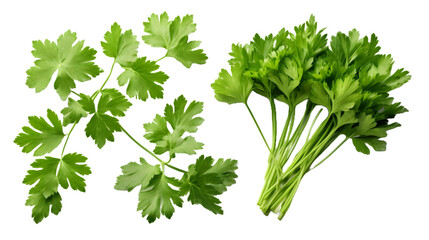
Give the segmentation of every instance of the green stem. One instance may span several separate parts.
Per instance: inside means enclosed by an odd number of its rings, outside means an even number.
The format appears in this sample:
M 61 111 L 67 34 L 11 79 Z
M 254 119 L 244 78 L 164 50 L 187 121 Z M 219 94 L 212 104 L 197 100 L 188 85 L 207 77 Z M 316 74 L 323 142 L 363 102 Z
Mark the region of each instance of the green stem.
M 120 126 L 122 131 L 135 143 L 141 148 L 153 157 L 160 162 L 162 166 L 167 166 L 170 168 L 183 173 L 186 173 L 187 171 L 181 169 L 173 166 L 169 164 L 169 163 L 162 160 L 151 151 L 145 147 L 140 143 L 133 137 L 121 126 Z
M 255 117 L 254 116 L 254 115 L 247 103 L 246 101 L 245 103 L 244 103 L 254 122 L 264 142 L 268 150 L 270 151 L 270 148 L 262 131 Z
M 167 57 L 167 52 L 164 56 L 155 61 L 156 63 Z
M 100 90 L 98 90 L 91 95 L 91 98 L 93 101 L 102 90 L 106 84 L 108 80 L 109 80 L 116 62 L 116 58 L 112 65 L 110 69 L 109 75 L 108 76 L 102 85 L 99 89 Z
M 270 104 L 272 116 L 272 144 L 271 151 L 273 151 L 276 149 L 277 131 L 277 123 L 276 110 L 275 101 L 273 97 L 271 95 L 269 99 L 270 100 Z
M 76 96 L 80 97 L 80 95 L 74 91 L 72 91 L 70 92 L 76 95 Z
M 314 119 L 311 125 L 307 136 L 306 141 L 307 142 L 311 134 L 312 129 L 316 121 L 321 113 L 323 109 L 320 109 Z
M 77 124 L 77 123 L 78 122 L 74 123 L 72 127 L 68 133 L 67 132 L 67 137 L 62 149 L 61 156 L 61 160 L 64 154 L 65 150 L 65 149 L 71 134 L 73 130 Z
M 312 168 L 311 167 L 310 171 L 314 169 L 321 164 L 333 154 L 350 138 L 348 138 L 347 137 L 334 149 L 323 159 Z

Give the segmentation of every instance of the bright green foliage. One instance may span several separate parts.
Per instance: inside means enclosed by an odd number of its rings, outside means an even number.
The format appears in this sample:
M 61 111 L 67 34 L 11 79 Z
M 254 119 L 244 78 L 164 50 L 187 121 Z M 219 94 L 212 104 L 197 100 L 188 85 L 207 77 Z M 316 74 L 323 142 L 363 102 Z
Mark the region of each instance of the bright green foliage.
M 183 202 L 182 197 L 189 194 L 187 200 L 194 204 L 199 204 L 216 214 L 223 214 L 222 209 L 219 205 L 221 201 L 216 197 L 226 191 L 228 187 L 235 183 L 237 164 L 237 160 L 226 160 L 220 159 L 215 162 L 213 158 L 201 156 L 197 159 L 195 164 L 190 164 L 187 171 L 175 167 L 169 164 L 178 152 L 190 155 L 195 154 L 197 150 L 202 149 L 203 144 L 198 142 L 191 136 L 182 137 L 184 133 L 195 133 L 203 122 L 203 118 L 196 116 L 203 111 L 203 103 L 195 101 L 188 103 L 184 96 L 179 96 L 172 105 L 167 104 L 164 111 L 164 116 L 156 115 L 154 122 L 143 124 L 146 131 L 144 137 L 157 145 L 152 154 L 161 164 L 161 169 L 159 165 L 152 166 L 141 157 L 140 164 L 133 161 L 122 167 L 122 175 L 117 178 L 115 189 L 119 190 L 132 191 L 135 187 L 140 186 L 138 210 L 142 210 L 142 217 L 147 216 L 148 222 L 153 222 L 163 214 L 169 219 L 174 212 L 174 205 L 181 207 Z M 175 170 L 182 174 L 181 180 L 166 176 L 165 167 Z M 155 154 L 159 155 L 169 151 L 169 162 L 161 161 Z
M 200 41 L 189 41 L 189 35 L 197 30 L 191 14 L 169 21 L 167 14 L 163 13 L 160 17 L 154 13 L 144 25 L 144 30 L 150 34 L 143 36 L 144 41 L 153 47 L 164 47 L 167 51 L 164 56 L 156 61 L 151 61 L 147 57 L 138 55 L 139 42 L 131 30 L 123 30 L 118 23 L 113 23 L 105 34 L 101 46 L 105 55 L 114 59 L 110 70 L 98 89 L 91 94 L 80 93 L 75 90 L 75 81 L 87 81 L 103 72 L 94 62 L 96 50 L 83 46 L 83 41 L 77 41 L 76 34 L 68 31 L 59 37 L 57 42 L 48 41 L 33 41 L 33 54 L 36 58 L 35 65 L 28 70 L 27 85 L 39 92 L 46 88 L 55 72 L 57 76 L 53 85 L 63 101 L 68 99 L 67 105 L 61 109 L 63 123 L 52 110 L 48 110 L 48 121 L 41 117 L 29 117 L 30 127 L 23 127 L 23 132 L 16 137 L 14 142 L 20 146 L 25 154 L 34 151 L 34 156 L 41 156 L 51 152 L 59 146 L 66 137 L 58 158 L 46 156 L 35 160 L 23 181 L 24 184 L 32 185 L 26 205 L 34 207 L 32 217 L 37 224 L 52 213 L 57 215 L 61 210 L 62 206 L 59 188 L 78 190 L 83 192 L 87 189 L 84 176 L 90 174 L 91 170 L 86 164 L 87 158 L 78 153 L 67 153 L 66 149 L 67 143 L 71 141 L 73 131 L 79 123 L 84 122 L 86 136 L 93 139 L 98 148 L 105 146 L 107 141 L 115 141 L 114 132 L 122 132 L 140 148 L 151 155 L 159 164 L 154 166 L 141 157 L 139 162 L 130 162 L 122 167 L 122 175 L 118 177 L 114 188 L 118 190 L 131 191 L 136 187 L 140 187 L 138 208 L 150 223 L 163 215 L 170 219 L 174 212 L 174 205 L 181 207 L 183 202 L 182 198 L 187 192 L 180 192 L 184 183 L 189 187 L 191 183 L 168 176 L 166 168 L 190 177 L 193 184 L 200 184 L 202 193 L 210 192 L 210 197 L 203 201 L 189 197 L 189 201 L 200 204 L 216 213 L 222 213 L 217 196 L 225 191 L 227 187 L 235 183 L 236 160 L 219 160 L 214 164 L 210 157 L 206 158 L 210 163 L 210 169 L 203 172 L 195 178 L 194 169 L 189 173 L 170 164 L 177 153 L 193 155 L 204 146 L 189 134 L 196 132 L 204 120 L 198 116 L 203 111 L 203 103 L 195 101 L 189 102 L 182 96 L 178 97 L 173 104 L 166 106 L 164 116 L 157 115 L 152 123 L 145 124 L 146 133 L 145 137 L 151 142 L 156 144 L 154 152 L 149 150 L 129 133 L 119 122 L 120 117 L 124 117 L 131 106 L 130 97 L 142 100 L 163 98 L 163 85 L 169 77 L 159 69 L 159 61 L 166 57 L 172 57 L 188 68 L 193 64 L 204 64 L 207 58 L 202 49 L 198 49 Z M 106 88 L 108 82 L 114 72 L 117 62 L 123 70 L 117 77 L 119 86 L 126 86 L 126 96 L 114 88 Z M 216 176 L 216 182 L 199 182 L 207 174 Z M 158 157 L 167 151 L 168 155 L 165 161 Z M 188 191 L 194 193 L 195 187 Z
M 60 185 L 65 189 L 67 189 L 69 185 L 74 190 L 78 190 L 85 193 L 85 185 L 86 187 L 85 180 L 80 176 L 91 174 L 90 168 L 85 164 L 81 164 L 86 162 L 87 158 L 81 154 L 73 153 L 65 155 L 61 160 L 58 171 L 58 180 Z
M 32 212 L 32 216 L 35 222 L 38 223 L 40 222 L 45 218 L 49 216 L 49 212 L 51 212 L 56 215 L 58 215 L 61 210 L 62 206 L 61 201 L 62 200 L 60 194 L 57 192 L 46 198 L 41 194 L 39 193 L 30 195 L 25 204 L 25 205 L 30 206 L 34 206 Z
M 265 37 L 256 34 L 252 41 L 247 45 L 233 44 L 230 63 L 232 75 L 222 68 L 217 80 L 212 85 L 216 99 L 229 104 L 236 103 L 244 103 L 263 138 L 270 152 L 264 186 L 258 204 L 265 215 L 271 212 L 279 213 L 279 220 L 286 214 L 303 176 L 326 159 L 319 161 L 321 155 L 341 136 L 346 137 L 328 156 L 337 150 L 345 142 L 350 139 L 358 151 L 369 155 L 371 146 L 375 151 L 386 151 L 386 142 L 382 139 L 386 137 L 388 131 L 401 125 L 391 121 L 396 115 L 408 111 L 399 103 L 395 103 L 388 92 L 401 86 L 411 78 L 404 69 L 393 70 L 393 58 L 389 55 L 377 54 L 380 50 L 377 37 L 373 34 L 369 37 L 362 37 L 355 28 L 347 34 L 340 32 L 332 37 L 329 46 L 327 35 L 319 29 L 313 15 L 305 24 L 295 27 L 293 33 L 283 29 L 276 35 L 271 34 Z M 268 99 L 270 105 L 272 122 L 272 145 L 268 146 L 266 139 L 247 103 L 247 99 L 252 91 Z M 308 136 L 300 150 L 295 149 L 310 120 L 312 113 L 319 106 L 327 110 L 326 118 L 313 130 L 314 125 L 321 110 L 314 118 L 309 130 Z M 288 107 L 288 115 L 282 131 L 278 129 L 276 108 L 277 103 L 286 103 Z M 295 121 L 298 105 L 305 101 L 305 110 L 300 121 Z
M 94 103 L 89 96 L 88 96 L 84 94 L 80 94 L 80 99 L 77 101 L 71 98 L 68 99 L 68 107 L 63 108 L 61 112 L 63 115 L 63 126 L 66 126 L 71 123 L 77 123 L 79 122 L 81 118 L 85 118 L 88 114 L 89 113 L 94 113 L 95 111 L 95 107 Z
M 252 82 L 250 77 L 243 75 L 243 67 L 237 64 L 231 67 L 232 76 L 223 68 L 219 74 L 219 78 L 212 84 L 212 88 L 215 89 L 215 98 L 221 102 L 225 102 L 229 104 L 238 103 L 247 103 L 247 100 L 252 90 Z
M 128 67 L 127 67 L 123 73 L 118 76 L 118 82 L 121 87 L 128 83 L 126 92 L 129 97 L 135 97 L 141 100 L 145 101 L 149 96 L 154 99 L 163 98 L 163 89 L 161 85 L 168 79 L 168 76 L 164 73 L 160 71 L 156 71 L 159 67 L 156 62 L 147 60 L 145 56 L 141 58 L 139 58 Z
M 220 200 L 214 196 L 221 194 L 226 191 L 226 187 L 235 183 L 235 179 L 237 176 L 234 171 L 237 169 L 236 162 L 238 161 L 229 159 L 225 161 L 220 158 L 213 166 L 214 160 L 212 157 L 208 157 L 200 156 L 197 160 L 195 164 L 191 164 L 188 168 L 188 173 L 185 173 L 181 181 L 182 183 L 180 190 L 180 194 L 183 195 L 189 193 L 188 200 L 193 204 L 201 204 L 202 206 L 216 214 L 223 214 L 223 209 L 219 206 Z
M 140 158 L 140 164 L 135 162 L 131 162 L 121 167 L 123 175 L 119 176 L 115 185 L 115 189 L 120 190 L 132 191 L 135 187 L 139 186 L 146 187 L 148 186 L 151 179 L 156 175 L 160 174 L 161 172 L 159 165 L 153 166 L 147 163 L 145 159 Z
M 99 75 L 102 71 L 93 61 L 95 58 L 96 51 L 94 49 L 87 47 L 83 48 L 84 41 L 79 41 L 75 44 L 74 44 L 77 39 L 76 34 L 68 30 L 58 38 L 57 43 L 46 40 L 43 42 L 39 40 L 33 42 L 33 49 L 32 53 L 34 57 L 39 58 L 35 62 L 35 66 L 31 67 L 27 72 L 28 76 L 26 84 L 31 88 L 34 88 L 38 93 L 46 88 L 55 72 L 58 71 L 54 86 L 62 100 L 66 100 L 72 89 L 76 87 L 74 80 L 83 82 Z
M 48 123 L 44 118 L 40 117 L 32 116 L 28 117 L 29 123 L 33 128 L 27 126 L 23 127 L 23 133 L 21 133 L 15 138 L 14 142 L 24 149 L 21 150 L 25 153 L 29 153 L 36 148 L 37 148 L 34 152 L 34 156 L 41 156 L 54 150 L 61 142 L 64 136 L 63 130 L 61 122 L 56 114 L 52 110 L 48 109 L 47 112 L 47 116 L 51 124 Z
M 118 119 L 113 116 L 119 116 L 125 116 L 125 111 L 132 105 L 118 90 L 114 89 L 105 89 L 101 91 L 101 96 L 97 106 L 97 110 L 88 123 L 86 129 L 85 127 L 86 136 L 94 139 L 98 147 L 101 148 L 106 144 L 106 140 L 113 142 L 114 138 L 113 133 L 121 131 L 121 127 Z M 108 115 L 107 112 L 111 112 L 112 116 Z M 87 104 L 91 106 L 93 105 Z
M 114 89 L 110 88 L 112 89 L 103 89 L 101 92 L 101 96 L 98 105 L 98 112 L 100 112 L 104 113 L 108 111 L 114 116 L 118 116 L 122 117 L 125 116 L 125 112 L 132 104 L 128 101 L 126 97 L 119 92 L 118 90 Z
M 154 122 L 144 124 L 144 127 L 147 133 L 143 136 L 151 142 L 156 144 L 154 151 L 155 154 L 162 154 L 169 151 L 170 158 L 174 158 L 177 153 L 196 154 L 195 150 L 202 149 L 203 144 L 196 141 L 194 137 L 190 136 L 182 137 L 185 132 L 192 133 L 196 132 L 199 125 L 201 125 L 204 120 L 200 117 L 195 117 L 196 115 L 201 113 L 203 109 L 203 105 L 202 102 L 192 101 L 186 108 L 187 100 L 182 96 L 181 96 L 174 100 L 174 106 L 167 104 L 164 111 L 164 117 L 157 115 L 155 118 Z M 168 122 L 173 131 L 171 133 L 167 126 Z
M 113 133 L 121 131 L 121 127 L 117 118 L 113 117 L 101 112 L 96 112 L 92 117 L 88 123 L 86 129 L 85 127 L 86 136 L 93 138 L 98 148 L 102 148 L 105 144 L 107 140 L 113 142 L 114 138 Z
M 179 187 L 179 181 L 174 178 L 167 177 L 162 173 L 154 176 L 151 180 L 148 186 L 142 187 L 139 193 L 139 201 L 137 209 L 142 211 L 142 215 L 143 217 L 147 216 L 148 223 L 153 223 L 161 214 L 165 216 L 169 219 L 171 218 L 174 212 L 174 208 L 173 203 L 177 206 L 182 207 L 183 200 L 180 197 L 178 191 L 173 189 L 172 186 Z
M 200 45 L 201 41 L 188 41 L 188 35 L 196 31 L 196 25 L 193 21 L 193 15 L 187 15 L 182 18 L 176 17 L 173 21 L 169 21 L 168 15 L 164 11 L 160 16 L 153 14 L 148 18 L 148 22 L 143 23 L 145 32 L 149 34 L 144 36 L 143 37 L 144 42 L 154 47 L 161 47 L 167 50 L 166 56 L 175 58 L 178 61 L 182 63 L 185 67 L 190 68 L 193 63 L 199 64 L 203 64 L 206 62 L 207 58 L 202 49 L 193 50 Z
M 111 57 L 115 58 L 115 62 L 119 63 L 122 66 L 128 66 L 137 59 L 137 50 L 140 43 L 136 40 L 137 36 L 133 35 L 131 30 L 128 30 L 123 33 L 121 27 L 115 22 L 111 27 L 111 31 L 106 33 L 104 37 L 106 42 L 100 42 L 104 50 L 105 55 Z
M 86 184 L 82 176 L 91 174 L 90 168 L 85 163 L 87 158 L 80 154 L 72 153 L 64 156 L 60 159 L 46 156 L 44 159 L 38 159 L 30 165 L 36 170 L 29 170 L 27 176 L 24 178 L 23 183 L 29 185 L 35 184 L 29 191 L 30 195 L 26 203 L 29 206 L 33 206 L 33 217 L 35 222 L 37 223 L 48 216 L 50 211 L 57 215 L 61 209 L 61 198 L 58 192 L 58 187 L 59 185 L 66 189 L 70 186 L 72 189 L 84 192 Z

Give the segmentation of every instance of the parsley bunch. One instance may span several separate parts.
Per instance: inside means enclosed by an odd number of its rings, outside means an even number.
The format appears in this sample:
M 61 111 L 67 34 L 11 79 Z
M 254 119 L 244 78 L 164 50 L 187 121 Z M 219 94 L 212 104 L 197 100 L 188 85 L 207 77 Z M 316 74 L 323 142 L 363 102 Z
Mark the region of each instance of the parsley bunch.
M 322 163 L 347 141 L 351 140 L 357 151 L 369 155 L 371 146 L 375 151 L 386 151 L 386 143 L 383 139 L 389 130 L 399 127 L 400 123 L 390 122 L 396 115 L 408 111 L 399 103 L 394 101 L 389 92 L 401 86 L 411 78 L 404 69 L 392 70 L 393 62 L 391 55 L 379 54 L 378 38 L 373 34 L 369 37 L 361 37 L 355 28 L 346 34 L 340 32 L 331 38 L 330 45 L 323 30 L 318 30 L 314 15 L 305 24 L 295 27 L 293 33 L 282 29 L 275 35 L 271 34 L 263 38 L 257 34 L 248 45 L 233 44 L 230 61 L 231 71 L 221 70 L 219 77 L 212 85 L 217 100 L 230 104 L 243 103 L 248 110 L 260 133 L 269 153 L 265 182 L 258 204 L 266 216 L 271 212 L 278 213 L 278 218 L 282 219 L 287 211 L 302 179 L 308 172 Z M 268 99 L 272 118 L 272 141 L 269 145 L 248 104 L 248 99 L 252 91 Z M 277 105 L 285 103 L 288 107 L 288 114 L 281 133 L 277 122 Z M 319 125 L 315 124 L 323 109 L 327 110 L 326 118 Z M 297 107 L 305 105 L 305 110 L 300 120 L 297 114 Z M 330 153 L 321 156 L 332 144 L 340 142 Z M 300 149 L 296 148 L 300 139 L 303 144 Z M 312 117 L 317 108 L 317 113 Z
M 167 74 L 159 70 L 158 62 L 166 57 L 172 57 L 188 68 L 193 64 L 204 64 L 207 58 L 202 49 L 197 49 L 201 41 L 189 41 L 189 35 L 197 30 L 191 14 L 171 20 L 165 12 L 160 15 L 153 14 L 143 23 L 146 34 L 142 37 L 144 42 L 153 47 L 160 47 L 166 49 L 165 56 L 155 61 L 137 55 L 139 42 L 131 30 L 123 31 L 117 23 L 113 24 L 101 43 L 105 55 L 114 59 L 109 74 L 98 90 L 91 94 L 75 92 L 76 82 L 84 82 L 100 75 L 103 71 L 94 63 L 96 50 L 84 45 L 84 41 L 77 41 L 76 33 L 67 31 L 59 37 L 57 41 L 34 41 L 32 54 L 37 58 L 34 64 L 27 72 L 28 76 L 26 84 L 37 92 L 45 90 L 56 72 L 54 87 L 63 102 L 67 99 L 67 106 L 62 109 L 62 122 L 54 111 L 47 109 L 47 118 L 34 116 L 28 118 L 30 126 L 25 126 L 14 142 L 21 147 L 24 153 L 31 153 L 38 158 L 30 165 L 34 168 L 28 172 L 22 183 L 33 186 L 30 190 L 26 205 L 33 206 L 32 216 L 37 224 L 51 213 L 58 214 L 62 207 L 59 186 L 84 192 L 86 185 L 84 176 L 91 173 L 86 157 L 79 153 L 67 153 L 66 146 L 76 125 L 87 120 L 85 131 L 86 136 L 93 139 L 98 148 L 105 146 L 107 141 L 113 142 L 115 132 L 123 132 L 138 146 L 158 161 L 158 165 L 153 165 L 141 157 L 139 162 L 131 162 L 122 167 L 123 174 L 117 178 L 115 189 L 130 191 L 140 186 L 138 209 L 151 223 L 164 214 L 169 219 L 174 211 L 173 204 L 181 208 L 183 202 L 182 197 L 188 195 L 187 200 L 194 204 L 199 204 L 216 214 L 223 214 L 218 195 L 226 191 L 227 187 L 235 183 L 237 164 L 236 160 L 213 159 L 209 156 L 200 156 L 185 171 L 170 164 L 177 154 L 193 155 L 204 146 L 189 134 L 196 132 L 204 120 L 197 116 L 203 109 L 203 103 L 196 101 L 188 102 L 183 95 L 179 97 L 172 104 L 165 107 L 164 116 L 156 115 L 154 122 L 143 124 L 146 131 L 145 138 L 156 145 L 152 152 L 133 137 L 120 123 L 119 117 L 124 117 L 126 112 L 132 105 L 128 98 L 135 98 L 145 102 L 148 98 L 156 99 L 163 98 L 163 85 L 168 78 Z M 126 97 L 116 88 L 104 88 L 111 77 L 114 67 L 119 65 L 124 71 L 117 77 L 119 86 L 126 86 Z M 182 175 L 182 179 L 166 176 L 164 168 L 170 168 Z M 62 144 L 62 148 L 56 157 L 46 156 Z M 164 153 L 168 153 L 167 160 L 162 160 Z

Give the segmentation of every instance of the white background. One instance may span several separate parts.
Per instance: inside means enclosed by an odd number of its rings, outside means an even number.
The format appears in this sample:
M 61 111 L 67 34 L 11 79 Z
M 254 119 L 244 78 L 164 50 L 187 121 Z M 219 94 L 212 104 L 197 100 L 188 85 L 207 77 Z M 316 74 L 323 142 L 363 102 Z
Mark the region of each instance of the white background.
M 429 239 L 428 227 L 429 223 L 428 124 L 428 47 L 429 40 L 427 7 L 420 1 L 283 1 L 87 1 L 3 1 L 0 7 L 1 85 L 0 92 L 1 116 L 0 219 L 0 239 L 168 239 L 326 239 Z M 153 161 L 122 133 L 115 133 L 115 143 L 108 142 L 100 151 L 84 133 L 85 120 L 77 126 L 70 139 L 67 152 L 80 152 L 86 156 L 93 173 L 86 177 L 87 193 L 61 189 L 63 208 L 58 217 L 52 214 L 36 226 L 31 217 L 31 207 L 24 206 L 29 187 L 21 183 L 34 158 L 31 154 L 25 154 L 12 142 L 30 115 L 45 116 L 47 107 L 59 113 L 66 103 L 60 101 L 51 84 L 46 90 L 38 94 L 25 85 L 26 71 L 33 63 L 31 40 L 41 39 L 54 40 L 68 28 L 77 33 L 78 38 L 98 51 L 96 63 L 106 71 L 91 82 L 79 83 L 76 91 L 91 94 L 104 80 L 112 60 L 102 54 L 100 42 L 112 23 L 116 21 L 125 29 L 131 29 L 140 38 L 143 33 L 142 23 L 152 14 L 167 11 L 170 17 L 193 14 L 198 30 L 190 39 L 203 41 L 201 46 L 209 57 L 206 65 L 195 65 L 189 70 L 171 58 L 160 61 L 161 69 L 171 77 L 164 86 L 165 99 L 143 102 L 133 99 L 133 105 L 121 122 L 133 135 L 150 148 L 154 147 L 144 140 L 142 124 L 151 121 L 156 113 L 162 113 L 164 105 L 183 93 L 190 100 L 204 101 L 205 109 L 202 115 L 206 120 L 196 135 L 196 139 L 206 144 L 200 154 L 239 159 L 238 182 L 220 197 L 225 215 L 215 215 L 199 206 L 186 202 L 182 208 L 177 208 L 171 220 L 163 218 L 150 225 L 136 210 L 138 191 L 129 193 L 113 190 L 121 166 L 142 156 Z M 356 28 L 364 35 L 377 33 L 383 53 L 391 53 L 396 62 L 395 68 L 402 67 L 410 71 L 413 80 L 391 94 L 410 111 L 396 118 L 403 126 L 392 131 L 387 138 L 388 148 L 386 152 L 364 155 L 356 152 L 350 141 L 316 170 L 306 175 L 285 218 L 279 222 L 275 215 L 263 216 L 256 203 L 262 185 L 268 154 L 244 106 L 223 104 L 215 100 L 210 85 L 216 78 L 221 68 L 226 68 L 231 43 L 247 43 L 256 32 L 264 35 L 276 32 L 283 27 L 289 30 L 307 20 L 312 12 L 321 27 L 326 27 L 329 35 Z M 249 102 L 268 137 L 270 130 L 269 104 L 260 97 L 252 94 Z M 154 60 L 164 55 L 163 49 L 153 49 L 141 43 L 139 55 Z M 195 158 L 181 157 L 175 162 L 183 168 Z M 121 72 L 117 66 L 107 87 L 117 87 L 115 77 Z M 48 155 L 58 156 L 60 148 Z

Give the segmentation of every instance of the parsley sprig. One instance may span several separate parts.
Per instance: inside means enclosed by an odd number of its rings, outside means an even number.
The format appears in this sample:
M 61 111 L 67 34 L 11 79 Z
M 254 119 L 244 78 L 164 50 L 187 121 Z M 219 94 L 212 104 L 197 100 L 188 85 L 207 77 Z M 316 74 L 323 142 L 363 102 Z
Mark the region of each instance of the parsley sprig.
M 86 157 L 79 153 L 67 153 L 66 148 L 76 125 L 86 120 L 85 136 L 92 138 L 100 150 L 109 142 L 114 142 L 116 132 L 123 132 L 134 143 L 159 163 L 154 166 L 142 157 L 139 162 L 130 162 L 122 167 L 122 175 L 117 178 L 115 189 L 130 191 L 140 186 L 138 209 L 149 222 L 153 222 L 163 214 L 169 219 L 174 213 L 174 205 L 181 207 L 183 202 L 182 197 L 188 195 L 187 200 L 194 204 L 199 204 L 216 214 L 223 214 L 218 197 L 227 187 L 235 183 L 237 164 L 236 160 L 224 159 L 215 160 L 211 157 L 201 155 L 186 171 L 171 164 L 177 154 L 193 155 L 204 146 L 189 134 L 195 133 L 204 120 L 197 115 L 203 111 L 203 103 L 196 101 L 188 102 L 183 95 L 179 97 L 172 104 L 165 107 L 164 116 L 156 115 L 153 122 L 144 124 L 146 139 L 155 144 L 153 152 L 143 145 L 120 124 L 120 119 L 132 105 L 129 98 L 135 98 L 145 102 L 148 98 L 157 99 L 163 98 L 163 86 L 169 75 L 159 70 L 158 62 L 167 57 L 172 57 L 188 68 L 195 64 L 204 64 L 207 58 L 202 49 L 195 49 L 200 45 L 200 41 L 189 41 L 189 35 L 197 30 L 191 14 L 170 21 L 166 12 L 160 15 L 153 14 L 143 24 L 145 33 L 143 41 L 152 46 L 166 49 L 165 55 L 156 61 L 152 61 L 145 57 L 138 57 L 139 42 L 131 30 L 123 31 L 119 24 L 114 23 L 106 34 L 101 44 L 104 54 L 113 59 L 108 75 L 98 90 L 89 95 L 74 91 L 77 82 L 88 81 L 104 72 L 94 63 L 96 50 L 84 45 L 84 40 L 77 41 L 77 34 L 68 30 L 55 41 L 34 41 L 32 55 L 37 58 L 34 65 L 27 72 L 28 76 L 26 84 L 37 92 L 45 90 L 56 72 L 54 88 L 62 100 L 67 100 L 67 106 L 61 110 L 62 122 L 54 111 L 47 109 L 47 118 L 34 116 L 29 117 L 29 126 L 25 126 L 14 142 L 21 147 L 24 153 L 30 153 L 34 150 L 33 155 L 41 158 L 36 159 L 22 183 L 32 185 L 26 205 L 33 206 L 32 216 L 37 224 L 48 216 L 50 212 L 57 215 L 61 211 L 62 205 L 59 187 L 85 192 L 86 185 L 84 176 L 91 173 Z M 105 88 L 112 76 L 113 69 L 119 65 L 124 71 L 117 77 L 118 85 L 125 88 L 126 96 L 118 88 Z M 181 179 L 167 176 L 165 170 L 166 166 L 182 175 Z M 59 157 L 45 156 L 59 147 L 63 143 Z M 168 160 L 162 160 L 164 153 L 168 153 Z
M 231 71 L 221 70 L 219 77 L 212 85 L 217 100 L 230 104 L 243 103 L 248 110 L 269 152 L 268 163 L 264 185 L 258 203 L 264 214 L 278 213 L 278 218 L 282 219 L 289 208 L 293 198 L 303 177 L 326 160 L 346 142 L 351 140 L 357 151 L 369 155 L 371 146 L 375 151 L 386 151 L 386 143 L 383 139 L 389 130 L 399 127 L 400 123 L 390 122 L 396 115 L 408 111 L 400 103 L 394 101 L 389 92 L 405 84 L 411 77 L 403 68 L 393 71 L 393 61 L 392 56 L 378 53 L 380 49 L 376 35 L 361 37 L 355 28 L 347 34 L 339 32 L 332 37 L 329 46 L 327 36 L 318 27 L 313 15 L 305 24 L 295 27 L 293 33 L 283 29 L 275 35 L 271 34 L 263 38 L 257 33 L 251 42 L 244 45 L 233 43 L 230 62 Z M 272 141 L 269 145 L 248 103 L 248 98 L 253 91 L 267 99 L 271 110 L 272 128 Z M 287 117 L 282 131 L 277 121 L 278 104 L 287 104 Z M 331 146 L 339 141 L 338 145 L 322 159 L 323 153 Z M 322 112 L 327 112 L 324 120 L 317 127 L 318 120 Z M 299 120 L 297 107 L 306 109 Z M 301 148 L 297 148 L 299 141 L 303 143 Z

